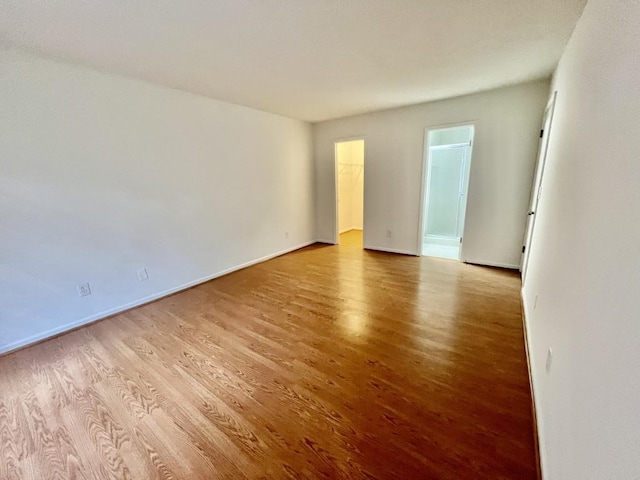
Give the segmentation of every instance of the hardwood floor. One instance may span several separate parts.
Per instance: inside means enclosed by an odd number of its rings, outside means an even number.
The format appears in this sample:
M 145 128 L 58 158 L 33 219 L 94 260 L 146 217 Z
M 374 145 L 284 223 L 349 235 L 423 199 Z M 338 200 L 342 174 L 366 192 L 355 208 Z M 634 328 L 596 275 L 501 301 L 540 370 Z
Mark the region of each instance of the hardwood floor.
M 0 358 L 0 479 L 204 479 L 223 478 L 536 479 L 529 388 L 521 322 L 518 275 L 510 272 L 461 264 L 453 260 L 395 255 L 361 250 L 360 231 L 344 234 L 339 247 L 315 245 L 238 272 Z

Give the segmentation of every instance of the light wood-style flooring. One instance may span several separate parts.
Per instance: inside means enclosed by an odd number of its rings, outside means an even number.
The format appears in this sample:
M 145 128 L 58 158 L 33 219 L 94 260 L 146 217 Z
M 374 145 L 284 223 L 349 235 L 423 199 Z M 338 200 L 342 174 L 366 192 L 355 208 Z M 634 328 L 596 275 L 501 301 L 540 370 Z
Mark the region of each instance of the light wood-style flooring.
M 240 479 L 244 478 L 465 479 L 536 479 L 530 398 L 519 299 L 520 280 L 515 273 L 426 257 L 421 258 L 361 250 L 360 231 L 343 235 L 339 246 L 315 245 L 243 270 L 0 358 L 0 479 Z

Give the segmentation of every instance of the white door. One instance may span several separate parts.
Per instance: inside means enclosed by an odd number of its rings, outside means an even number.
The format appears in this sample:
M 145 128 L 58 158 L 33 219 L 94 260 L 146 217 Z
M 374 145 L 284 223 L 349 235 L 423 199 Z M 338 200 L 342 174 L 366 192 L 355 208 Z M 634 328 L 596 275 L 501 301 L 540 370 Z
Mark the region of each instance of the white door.
M 522 263 L 521 268 L 523 285 L 525 280 L 534 228 L 535 226 L 536 214 L 542 191 L 542 182 L 552 122 L 557 92 L 554 92 L 549 102 L 545 111 L 541 133 L 541 138 L 538 157 L 532 189 L 529 212 L 527 212 L 528 218 L 523 248 Z

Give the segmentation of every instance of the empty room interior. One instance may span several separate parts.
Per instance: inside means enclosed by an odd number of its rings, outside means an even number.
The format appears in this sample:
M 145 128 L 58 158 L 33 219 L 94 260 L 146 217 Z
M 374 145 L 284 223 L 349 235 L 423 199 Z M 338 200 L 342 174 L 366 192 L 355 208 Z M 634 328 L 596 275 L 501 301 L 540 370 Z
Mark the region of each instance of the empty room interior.
M 198 0 L 187 2 L 0 1 L 0 479 L 452 479 L 632 480 L 640 478 L 640 216 L 640 0 L 390 0 Z

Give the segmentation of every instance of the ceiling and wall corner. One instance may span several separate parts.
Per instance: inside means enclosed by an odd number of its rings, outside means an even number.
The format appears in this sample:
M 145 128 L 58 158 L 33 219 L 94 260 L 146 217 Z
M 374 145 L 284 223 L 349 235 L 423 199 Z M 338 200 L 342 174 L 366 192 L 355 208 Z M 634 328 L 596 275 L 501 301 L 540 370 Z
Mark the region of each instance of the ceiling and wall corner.
M 401 106 L 448 98 L 548 77 L 553 70 L 587 0 L 487 0 L 468 2 L 445 0 L 414 1 L 408 0 L 299 0 L 277 1 L 247 0 L 196 0 L 188 2 L 158 2 L 151 0 L 124 2 L 70 0 L 63 2 L 44 2 L 40 0 L 0 0 L 0 45 L 10 46 L 242 105 L 313 122 Z

